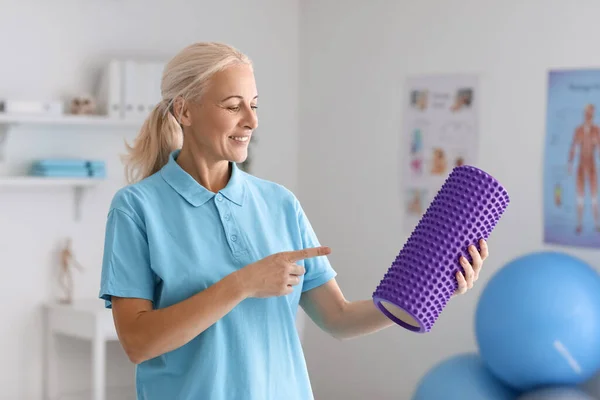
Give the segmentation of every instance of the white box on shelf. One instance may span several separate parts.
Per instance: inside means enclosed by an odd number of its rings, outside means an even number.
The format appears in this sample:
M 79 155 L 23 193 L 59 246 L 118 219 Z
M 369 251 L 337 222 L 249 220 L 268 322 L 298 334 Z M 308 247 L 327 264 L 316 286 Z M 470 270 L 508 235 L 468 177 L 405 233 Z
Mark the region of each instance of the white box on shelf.
M 62 115 L 64 111 L 64 105 L 62 101 L 56 100 L 52 101 L 34 100 L 0 99 L 0 114 L 10 114 L 50 116 Z

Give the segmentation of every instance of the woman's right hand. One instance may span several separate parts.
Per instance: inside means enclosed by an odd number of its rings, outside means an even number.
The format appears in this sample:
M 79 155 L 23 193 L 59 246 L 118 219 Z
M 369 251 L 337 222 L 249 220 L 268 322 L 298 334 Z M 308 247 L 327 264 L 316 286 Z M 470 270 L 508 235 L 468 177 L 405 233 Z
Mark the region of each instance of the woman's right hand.
M 300 278 L 305 272 L 305 268 L 295 263 L 298 261 L 309 258 L 327 255 L 331 253 L 330 247 L 321 246 L 294 251 L 289 251 L 273 254 L 246 266 L 236 272 L 238 280 L 244 293 L 245 297 L 256 297 L 261 298 L 286 295 L 292 292 L 294 286 L 300 284 Z

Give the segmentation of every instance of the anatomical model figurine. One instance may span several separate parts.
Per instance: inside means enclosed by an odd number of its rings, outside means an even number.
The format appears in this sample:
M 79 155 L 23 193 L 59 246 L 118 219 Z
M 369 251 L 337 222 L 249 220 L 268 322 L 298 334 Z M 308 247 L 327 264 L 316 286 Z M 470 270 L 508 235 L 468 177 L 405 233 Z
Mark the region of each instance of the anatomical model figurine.
M 64 304 L 71 304 L 73 295 L 73 281 L 71 271 L 71 267 L 73 266 L 82 272 L 84 269 L 80 263 L 75 260 L 71 247 L 71 239 L 68 237 L 65 247 L 61 250 L 60 259 L 61 257 L 60 268 L 59 282 L 65 294 L 65 298 L 58 300 Z

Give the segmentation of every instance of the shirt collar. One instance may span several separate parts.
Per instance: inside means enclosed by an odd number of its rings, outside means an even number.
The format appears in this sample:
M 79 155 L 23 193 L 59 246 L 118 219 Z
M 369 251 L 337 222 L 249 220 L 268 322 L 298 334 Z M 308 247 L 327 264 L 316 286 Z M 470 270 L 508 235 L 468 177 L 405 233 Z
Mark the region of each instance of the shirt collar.
M 160 170 L 160 174 L 167 183 L 187 201 L 196 208 L 214 197 L 216 194 L 208 190 L 200 184 L 190 175 L 177 164 L 176 159 L 180 152 L 180 148 L 172 152 L 166 165 Z M 230 162 L 232 169 L 232 174 L 226 186 L 219 193 L 232 202 L 242 207 L 245 194 L 245 179 L 244 172 L 240 170 L 235 162 Z

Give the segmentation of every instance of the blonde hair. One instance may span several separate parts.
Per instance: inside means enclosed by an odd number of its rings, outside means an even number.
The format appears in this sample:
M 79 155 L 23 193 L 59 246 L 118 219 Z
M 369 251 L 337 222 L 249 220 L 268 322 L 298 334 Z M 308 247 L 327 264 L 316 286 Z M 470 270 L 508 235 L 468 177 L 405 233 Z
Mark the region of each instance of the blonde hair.
M 186 47 L 167 63 L 163 72 L 161 82 L 161 93 L 162 99 L 151 112 L 143 124 L 132 146 L 126 143 L 128 154 L 124 155 L 125 171 L 127 181 L 131 183 L 141 180 L 159 171 L 168 161 L 169 156 L 172 151 L 181 148 L 183 141 L 183 132 L 178 120 L 173 114 L 172 106 L 176 99 L 181 98 L 185 101 L 190 100 L 198 100 L 207 86 L 211 77 L 216 73 L 233 64 L 240 63 L 252 65 L 251 59 L 233 47 L 222 43 L 210 42 L 199 42 Z

